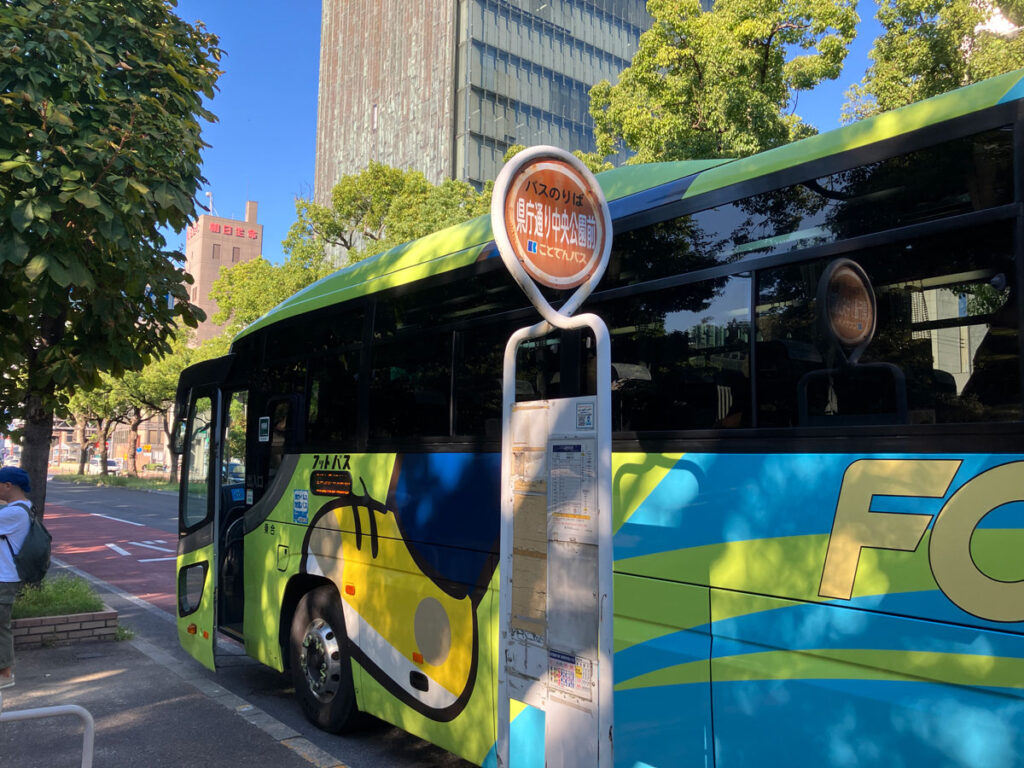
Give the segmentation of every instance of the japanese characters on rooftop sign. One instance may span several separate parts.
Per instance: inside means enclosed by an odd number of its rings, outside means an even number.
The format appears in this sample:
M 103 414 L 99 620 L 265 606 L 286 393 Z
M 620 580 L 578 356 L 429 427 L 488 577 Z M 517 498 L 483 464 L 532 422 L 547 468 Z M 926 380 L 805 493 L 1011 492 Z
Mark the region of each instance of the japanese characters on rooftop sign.
M 235 225 L 225 224 L 217 222 L 208 222 L 208 232 L 230 236 L 255 240 L 259 239 L 259 234 L 258 230 Z M 188 226 L 186 239 L 189 240 L 200 232 L 199 223 Z
M 554 311 L 532 283 L 560 290 L 579 289 L 560 311 L 563 316 L 570 316 L 592 289 L 603 273 L 610 251 L 612 235 L 610 214 L 602 190 L 591 172 L 574 155 L 554 147 L 534 147 L 518 154 L 504 167 L 495 184 L 491 209 L 492 228 L 501 256 L 517 281 L 546 318 Z

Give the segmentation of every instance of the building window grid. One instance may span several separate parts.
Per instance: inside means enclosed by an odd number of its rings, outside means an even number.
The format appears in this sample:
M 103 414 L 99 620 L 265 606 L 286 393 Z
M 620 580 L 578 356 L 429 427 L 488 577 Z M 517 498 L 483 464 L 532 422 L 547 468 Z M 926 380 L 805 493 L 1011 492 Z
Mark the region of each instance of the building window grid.
M 583 82 L 529 60 L 501 50 L 475 39 L 473 43 L 475 61 L 479 60 L 480 86 L 485 90 L 491 90 L 524 102 L 528 94 L 547 101 L 561 100 L 569 109 L 554 110 L 551 103 L 536 105 L 561 114 L 571 113 L 580 117 L 572 117 L 575 123 L 588 124 L 581 117 L 588 114 L 590 86 Z M 542 93 L 540 87 L 544 82 L 552 86 Z M 507 73 L 510 68 L 518 69 L 523 75 Z M 500 81 L 504 70 L 505 83 Z M 514 84 L 520 88 L 510 87 Z
M 579 135 L 585 139 L 578 148 L 591 152 L 595 146 L 592 134 L 592 122 L 588 115 L 587 123 L 578 122 L 559 114 L 535 107 L 477 87 L 471 87 L 472 96 L 476 97 L 479 111 L 483 114 L 484 104 L 491 108 L 500 108 L 515 115 L 517 127 L 525 117 L 528 122 L 532 117 L 535 127 L 530 133 L 551 132 L 556 131 L 561 132 L 567 128 L 575 135 Z M 544 131 L 545 126 L 550 127 L 551 131 Z M 471 126 L 468 133 L 474 133 Z
M 650 25 L 613 23 L 621 17 L 602 11 L 608 4 L 571 0 L 550 5 L 552 22 L 502 0 L 478 0 L 463 7 L 455 72 L 457 86 L 456 131 L 453 161 L 456 175 L 479 188 L 499 171 L 506 148 L 516 143 L 532 144 L 549 143 L 590 152 L 596 148 L 589 108 L 589 86 L 574 84 L 615 77 L 629 62 L 638 45 L 640 34 Z M 645 3 L 614 3 L 615 7 L 637 21 L 649 22 Z M 556 21 L 567 20 L 575 35 Z
M 571 35 L 566 29 L 499 0 L 479 0 L 477 6 L 482 24 L 482 35 L 475 36 L 472 29 L 468 30 L 472 61 L 464 79 L 479 80 L 479 87 L 471 87 L 470 105 L 462 122 L 465 132 L 486 135 L 484 126 L 510 117 L 496 109 L 490 121 L 484 114 L 490 105 L 512 111 L 515 127 L 492 130 L 494 143 L 507 145 L 518 141 L 537 143 L 530 137 L 593 151 L 592 121 L 589 115 L 589 86 L 552 68 L 555 58 L 561 58 L 571 63 L 583 55 L 616 71 L 628 65 L 628 61 Z M 524 37 L 534 37 L 539 31 L 550 39 L 528 47 L 545 52 L 540 63 L 518 56 Z M 530 121 L 538 124 L 526 136 L 518 130 Z M 559 57 L 553 57 L 550 52 L 556 45 L 566 51 Z M 526 71 L 516 74 L 509 72 L 511 67 Z M 641 30 L 631 27 L 638 39 Z M 527 99 L 543 104 L 525 104 Z M 478 178 L 478 174 L 470 172 L 471 180 Z M 600 10 L 595 6 L 588 6 L 588 10 Z
M 559 33 L 572 37 L 567 27 L 541 17 L 535 12 L 530 12 L 503 0 L 477 0 L 477 5 L 481 8 L 501 16 L 509 22 L 514 20 L 525 26 L 535 27 L 553 34 Z M 605 23 L 613 30 L 620 30 L 628 33 L 635 37 L 639 37 L 645 28 L 592 2 L 571 3 L 571 10 L 578 10 L 581 16 L 585 15 L 596 21 Z M 645 8 L 645 4 L 635 3 L 637 7 Z M 609 35 L 598 35 L 606 39 Z
M 516 33 L 514 37 L 509 30 L 512 18 L 499 12 L 501 4 L 488 0 L 482 0 L 481 6 L 494 5 L 494 9 L 487 7 L 479 20 L 481 36 L 470 35 L 471 40 L 481 40 L 521 56 L 524 50 L 542 52 L 542 61 L 551 68 L 555 68 L 551 54 L 555 47 L 567 46 L 568 50 L 560 57 L 562 61 L 571 61 L 581 53 L 606 65 L 616 73 L 630 66 L 630 60 L 575 37 L 567 29 L 546 22 L 516 9 L 521 20 L 516 26 Z M 530 38 L 535 31 L 541 39 L 522 41 L 522 30 L 528 31 Z M 635 40 L 639 39 L 640 32 L 636 31 Z M 504 25 L 497 24 L 499 16 Z M 629 48 L 636 48 L 634 42 Z M 503 25 L 506 33 L 502 34 Z M 499 41 L 507 43 L 502 46 Z

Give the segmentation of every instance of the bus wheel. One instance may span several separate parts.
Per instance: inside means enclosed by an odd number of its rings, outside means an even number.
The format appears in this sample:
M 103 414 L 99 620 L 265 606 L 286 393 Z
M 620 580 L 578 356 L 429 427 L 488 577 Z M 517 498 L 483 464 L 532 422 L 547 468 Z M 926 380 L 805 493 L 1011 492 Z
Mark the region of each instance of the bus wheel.
M 298 604 L 292 622 L 290 638 L 290 659 L 291 673 L 297 697 L 307 718 L 321 729 L 337 733 L 352 727 L 357 713 L 349 655 L 346 648 L 347 637 L 340 602 L 333 586 L 321 586 L 305 594 Z

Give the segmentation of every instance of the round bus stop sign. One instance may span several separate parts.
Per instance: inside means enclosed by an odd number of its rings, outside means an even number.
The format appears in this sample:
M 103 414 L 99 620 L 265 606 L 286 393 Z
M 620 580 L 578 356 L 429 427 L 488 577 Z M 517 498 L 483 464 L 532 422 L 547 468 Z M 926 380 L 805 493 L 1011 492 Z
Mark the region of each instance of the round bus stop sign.
M 563 307 L 562 314 L 569 315 L 590 292 L 603 273 L 611 246 L 611 219 L 602 190 L 591 172 L 574 155 L 554 147 L 534 147 L 517 154 L 503 169 L 496 182 L 492 200 L 492 227 L 501 255 L 513 275 L 537 306 L 537 297 L 551 308 L 535 289 L 533 293 L 524 283 L 524 274 L 542 286 L 562 290 L 583 286 L 582 295 L 574 296 L 569 309 Z

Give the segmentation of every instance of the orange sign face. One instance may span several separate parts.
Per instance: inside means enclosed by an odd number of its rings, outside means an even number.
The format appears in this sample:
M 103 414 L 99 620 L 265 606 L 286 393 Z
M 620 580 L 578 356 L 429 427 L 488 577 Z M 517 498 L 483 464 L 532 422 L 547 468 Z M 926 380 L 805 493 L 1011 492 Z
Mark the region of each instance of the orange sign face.
M 526 165 L 517 172 L 510 183 L 504 204 L 505 229 L 517 258 L 529 275 L 539 284 L 556 289 L 569 289 L 581 285 L 593 274 L 601 262 L 609 229 L 600 199 L 581 174 L 567 162 L 552 158 L 545 158 Z
M 845 346 L 855 346 L 869 340 L 874 330 L 874 304 L 870 290 L 864 279 L 855 270 L 848 266 L 840 266 L 832 273 L 828 286 L 826 310 L 829 324 L 837 340 Z

